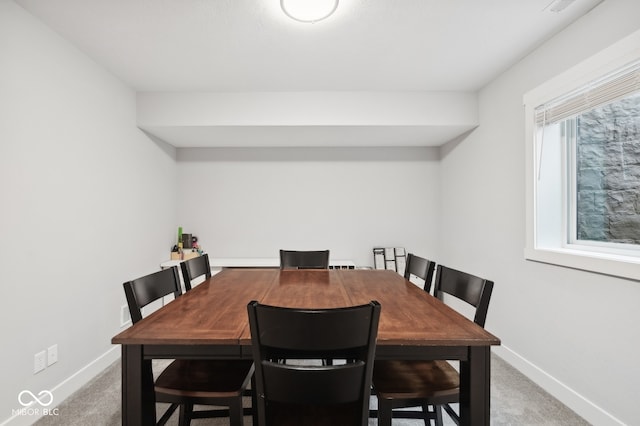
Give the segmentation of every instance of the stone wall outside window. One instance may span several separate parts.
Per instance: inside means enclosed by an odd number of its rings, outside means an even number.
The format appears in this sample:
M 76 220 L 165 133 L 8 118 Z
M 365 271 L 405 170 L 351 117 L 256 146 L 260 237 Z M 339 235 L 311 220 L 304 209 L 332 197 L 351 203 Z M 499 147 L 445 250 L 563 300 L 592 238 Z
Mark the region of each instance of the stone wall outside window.
M 577 190 L 577 239 L 582 240 L 635 244 L 640 244 L 640 93 L 579 115 L 577 119 L 577 156 L 576 160 Z

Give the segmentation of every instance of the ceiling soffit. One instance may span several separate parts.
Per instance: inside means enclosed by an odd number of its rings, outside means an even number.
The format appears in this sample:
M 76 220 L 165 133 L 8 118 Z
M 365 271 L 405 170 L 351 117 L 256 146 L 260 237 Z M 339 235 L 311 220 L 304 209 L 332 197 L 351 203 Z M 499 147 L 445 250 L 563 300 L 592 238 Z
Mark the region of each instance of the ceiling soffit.
M 201 147 L 278 147 L 301 146 L 311 147 L 414 146 L 439 146 L 478 126 L 477 98 L 475 93 L 459 92 L 232 92 L 210 93 L 142 92 L 137 94 L 137 123 L 140 128 L 178 148 Z

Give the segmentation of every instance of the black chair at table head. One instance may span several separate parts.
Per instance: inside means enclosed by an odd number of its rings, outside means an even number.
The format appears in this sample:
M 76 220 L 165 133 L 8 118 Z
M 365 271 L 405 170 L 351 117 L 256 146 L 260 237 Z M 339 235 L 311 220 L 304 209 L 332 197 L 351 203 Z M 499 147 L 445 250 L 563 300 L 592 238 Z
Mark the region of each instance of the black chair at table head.
M 329 250 L 315 251 L 304 251 L 284 250 L 280 250 L 280 269 L 329 269 Z
M 257 410 L 259 426 L 321 426 L 358 425 L 363 426 L 368 425 L 371 378 L 380 310 L 380 305 L 374 301 L 366 305 L 334 309 L 295 309 L 263 305 L 253 300 L 248 306 L 248 311 L 256 376 Z M 323 366 L 322 359 L 344 359 L 344 363 Z M 297 364 L 281 363 L 280 359 L 295 359 Z
M 231 426 L 242 426 L 244 413 L 242 397 L 250 382 L 254 371 L 253 362 L 249 360 L 174 360 L 159 374 L 154 384 L 156 402 L 170 403 L 169 407 L 156 424 L 164 425 L 169 419 L 178 407 L 180 406 L 179 425 L 189 425 L 192 418 L 219 417 L 229 417 Z M 176 266 L 124 283 L 124 289 L 131 317 L 134 324 L 143 319 L 142 308 L 169 295 L 183 298 L 177 268 Z M 194 404 L 202 405 L 225 406 L 229 410 L 193 410 Z M 153 377 L 151 360 L 144 360 L 143 373 L 148 379 Z
M 417 277 L 424 281 L 423 289 L 428 293 L 430 292 L 436 263 L 426 259 L 415 255 L 411 253 L 408 253 L 406 263 L 404 278 L 410 281 L 412 276 Z
M 185 287 L 185 291 L 192 290 L 193 282 L 196 278 L 203 276 L 206 278 L 210 278 L 212 274 L 208 254 L 205 253 L 200 256 L 184 261 L 180 264 Z

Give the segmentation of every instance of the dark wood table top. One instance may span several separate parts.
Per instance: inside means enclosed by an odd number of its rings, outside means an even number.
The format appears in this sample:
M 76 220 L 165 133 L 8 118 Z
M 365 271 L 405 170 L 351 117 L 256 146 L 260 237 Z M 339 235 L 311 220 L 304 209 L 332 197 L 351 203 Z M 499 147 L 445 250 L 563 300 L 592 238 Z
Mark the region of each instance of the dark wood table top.
M 412 346 L 479 346 L 500 345 L 499 339 L 392 271 L 368 270 L 290 270 L 268 269 L 225 269 L 113 338 L 111 343 L 126 345 L 251 345 L 246 304 L 253 300 L 272 305 L 303 308 L 333 308 L 367 303 L 376 299 L 382 305 L 377 345 Z

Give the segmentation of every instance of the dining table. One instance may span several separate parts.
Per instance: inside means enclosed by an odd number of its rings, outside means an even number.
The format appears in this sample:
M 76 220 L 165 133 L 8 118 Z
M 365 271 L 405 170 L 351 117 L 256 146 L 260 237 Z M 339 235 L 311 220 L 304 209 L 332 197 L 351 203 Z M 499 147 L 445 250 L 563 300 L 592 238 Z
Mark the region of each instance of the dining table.
M 376 359 L 395 359 L 456 360 L 460 362 L 460 394 L 459 403 L 460 425 L 489 425 L 490 403 L 491 346 L 500 345 L 500 339 L 394 271 L 363 269 L 337 269 L 331 270 L 228 268 L 214 275 L 113 337 L 111 343 L 121 345 L 122 381 L 122 425 L 155 425 L 155 401 L 152 378 L 144 364 L 153 359 L 252 359 L 251 337 L 248 323 L 247 304 L 254 300 L 264 304 L 295 308 L 334 308 L 359 305 L 375 300 L 382 304 L 375 353 Z

